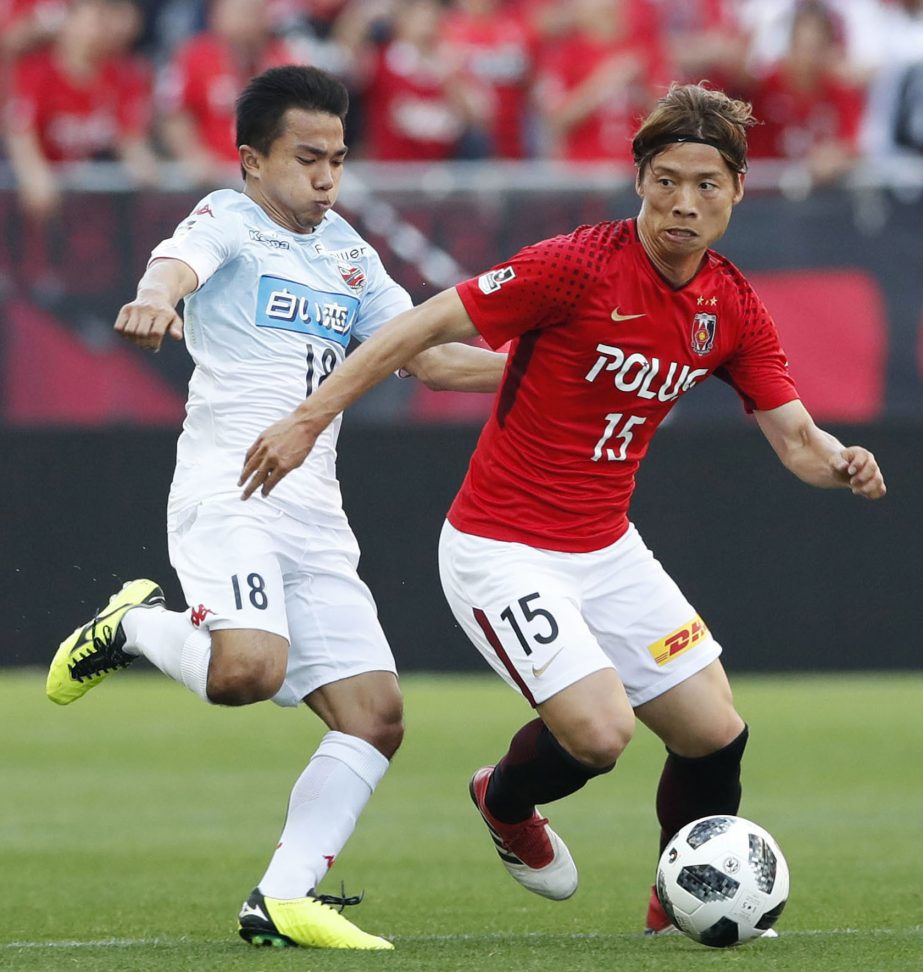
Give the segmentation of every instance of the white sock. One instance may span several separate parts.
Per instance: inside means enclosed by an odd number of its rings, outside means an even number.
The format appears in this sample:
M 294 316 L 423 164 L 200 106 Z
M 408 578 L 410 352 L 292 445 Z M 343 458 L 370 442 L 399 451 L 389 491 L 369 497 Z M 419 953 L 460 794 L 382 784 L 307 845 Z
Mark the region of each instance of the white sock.
M 278 846 L 265 874 L 258 885 L 263 894 L 271 898 L 288 899 L 303 897 L 321 881 L 354 830 L 357 819 L 389 765 L 389 761 L 373 746 L 360 738 L 332 730 L 325 735 L 308 765 L 296 782 L 290 797 L 287 816 Z
M 123 649 L 126 653 L 143 656 L 165 674 L 188 688 L 205 701 L 209 701 L 206 690 L 211 641 L 207 629 L 193 627 L 187 612 L 171 612 L 159 606 L 128 611 L 121 622 L 126 635 L 126 643 Z

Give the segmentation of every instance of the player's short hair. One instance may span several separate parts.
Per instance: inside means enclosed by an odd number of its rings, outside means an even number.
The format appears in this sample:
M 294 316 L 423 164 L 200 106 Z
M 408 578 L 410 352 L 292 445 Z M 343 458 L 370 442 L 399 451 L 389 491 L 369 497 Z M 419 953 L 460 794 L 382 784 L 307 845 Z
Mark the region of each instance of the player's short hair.
M 349 107 L 349 94 L 344 84 L 331 75 L 317 68 L 303 65 L 286 65 L 269 69 L 250 80 L 238 98 L 236 104 L 236 145 L 249 145 L 264 155 L 268 154 L 273 143 L 283 132 L 283 117 L 288 110 L 293 108 L 333 115 L 344 121 Z
M 716 148 L 735 177 L 747 171 L 747 129 L 756 123 L 750 103 L 732 98 L 722 92 L 699 84 L 679 84 L 674 82 L 636 132 L 632 144 L 633 159 L 640 177 L 655 155 L 671 145 L 686 142 L 708 144 Z

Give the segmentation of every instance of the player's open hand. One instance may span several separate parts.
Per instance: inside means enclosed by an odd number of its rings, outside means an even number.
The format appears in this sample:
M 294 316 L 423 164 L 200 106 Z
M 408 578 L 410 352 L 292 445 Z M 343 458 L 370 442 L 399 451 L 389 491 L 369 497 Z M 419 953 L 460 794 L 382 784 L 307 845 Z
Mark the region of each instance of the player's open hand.
M 869 499 L 880 499 L 885 495 L 887 490 L 881 471 L 873 454 L 863 447 L 851 446 L 842 450 L 835 459 L 835 473 L 847 484 L 853 494 Z
M 167 333 L 173 340 L 183 340 L 183 321 L 173 305 L 165 302 L 139 298 L 121 307 L 114 326 L 117 332 L 141 348 L 157 352 L 160 348 L 164 337 Z
M 238 485 L 243 487 L 242 498 L 246 500 L 258 489 L 266 497 L 287 474 L 301 465 L 313 447 L 318 436 L 290 414 L 264 431 L 248 450 Z

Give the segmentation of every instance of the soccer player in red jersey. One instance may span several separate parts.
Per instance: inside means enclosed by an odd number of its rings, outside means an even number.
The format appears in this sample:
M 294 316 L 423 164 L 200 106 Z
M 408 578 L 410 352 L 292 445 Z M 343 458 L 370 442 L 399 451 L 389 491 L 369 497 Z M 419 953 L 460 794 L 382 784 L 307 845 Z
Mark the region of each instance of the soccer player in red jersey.
M 673 85 L 634 135 L 633 150 L 641 207 L 637 218 L 594 225 L 524 249 L 510 260 L 431 299 L 387 324 L 287 418 L 266 430 L 249 449 L 240 480 L 245 497 L 268 492 L 304 458 L 325 426 L 356 397 L 425 347 L 481 334 L 493 348 L 512 340 L 506 374 L 439 542 L 443 588 L 459 623 L 492 667 L 535 708 L 537 717 L 517 731 L 502 759 L 472 776 L 470 791 L 509 872 L 529 890 L 557 900 L 575 892 L 578 873 L 567 848 L 536 809 L 580 789 L 588 780 L 612 769 L 640 720 L 665 742 L 667 753 L 656 800 L 662 847 L 682 825 L 705 814 L 736 814 L 741 799 L 740 766 L 749 730 L 736 710 L 714 636 L 643 542 L 627 515 L 636 472 L 654 432 L 678 398 L 714 373 L 733 386 L 784 465 L 797 477 L 816 487 L 843 487 L 868 500 L 884 497 L 885 483 L 874 456 L 861 446 L 845 446 L 815 424 L 796 394 L 772 319 L 740 271 L 710 248 L 723 234 L 744 189 L 750 105 L 699 85 Z M 664 932 L 670 925 L 652 894 L 647 929 Z

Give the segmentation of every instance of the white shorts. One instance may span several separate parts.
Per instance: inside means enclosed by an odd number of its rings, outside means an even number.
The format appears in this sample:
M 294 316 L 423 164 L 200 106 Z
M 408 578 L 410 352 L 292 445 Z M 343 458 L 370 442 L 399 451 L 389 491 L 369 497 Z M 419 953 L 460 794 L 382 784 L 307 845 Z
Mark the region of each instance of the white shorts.
M 538 705 L 591 673 L 607 668 L 615 668 L 634 707 L 646 703 L 701 670 L 720 655 L 721 649 L 699 616 L 644 543 L 633 525 L 617 542 L 601 550 L 584 553 L 557 552 L 465 534 L 446 522 L 440 538 L 439 565 L 444 593 L 459 624 L 493 669 L 533 705 Z
M 275 633 L 290 641 L 286 680 L 273 702 L 292 707 L 317 688 L 337 680 L 372 671 L 396 671 L 394 659 L 380 625 L 372 594 L 356 573 L 360 548 L 347 525 L 328 527 L 304 524 L 258 498 L 245 503 L 237 498 L 199 504 L 168 533 L 169 554 L 190 607 L 207 629 L 253 629 Z

